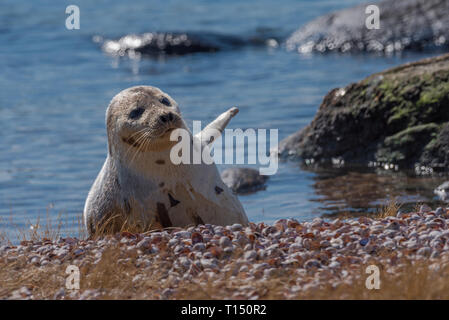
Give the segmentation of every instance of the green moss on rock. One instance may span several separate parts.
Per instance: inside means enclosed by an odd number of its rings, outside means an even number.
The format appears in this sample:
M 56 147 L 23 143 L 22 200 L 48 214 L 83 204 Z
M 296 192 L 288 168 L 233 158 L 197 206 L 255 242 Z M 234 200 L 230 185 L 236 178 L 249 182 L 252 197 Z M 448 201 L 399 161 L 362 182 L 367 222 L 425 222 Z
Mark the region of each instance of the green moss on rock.
M 438 150 L 447 136 L 440 137 L 441 130 L 449 120 L 449 54 L 422 60 L 404 65 L 375 74 L 357 83 L 350 84 L 344 88 L 333 90 L 326 95 L 313 121 L 305 128 L 282 141 L 280 145 L 280 156 L 292 155 L 305 159 L 313 158 L 319 162 L 331 162 L 331 158 L 341 158 L 347 163 L 361 164 L 374 161 L 399 163 L 403 167 L 411 167 L 417 162 L 431 165 L 436 163 L 449 167 L 449 162 Z

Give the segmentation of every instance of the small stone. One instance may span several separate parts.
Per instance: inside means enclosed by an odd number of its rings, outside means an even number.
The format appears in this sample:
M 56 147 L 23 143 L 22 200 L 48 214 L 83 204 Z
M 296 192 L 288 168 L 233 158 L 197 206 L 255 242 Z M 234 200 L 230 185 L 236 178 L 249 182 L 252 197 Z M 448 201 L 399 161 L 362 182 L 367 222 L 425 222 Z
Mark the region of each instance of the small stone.
M 425 205 L 421 205 L 419 212 L 419 213 L 423 214 L 421 213 L 427 213 L 432 211 L 432 210 L 429 206 L 424 204 Z
M 309 260 L 304 263 L 304 267 L 307 269 L 319 268 L 321 267 L 321 263 L 317 260 L 315 259 L 311 259 Z
M 11 299 L 15 300 L 30 299 L 32 295 L 32 292 L 25 286 L 12 292 L 12 294 L 10 298 Z
M 199 251 L 200 252 L 205 250 L 206 248 L 205 244 L 200 242 L 201 243 L 197 243 L 193 246 L 193 250 L 195 251 Z
M 173 234 L 174 237 L 183 239 L 190 238 L 191 238 L 191 233 L 188 231 L 178 231 Z
M 198 232 L 193 232 L 191 238 L 193 246 L 194 245 L 198 243 L 202 243 L 204 240 L 203 236 Z
M 233 253 L 234 249 L 232 246 L 229 246 L 227 247 L 223 250 L 226 255 L 231 255 Z
M 179 260 L 180 264 L 186 269 L 188 269 L 190 267 L 191 263 L 190 259 L 189 259 L 185 257 L 181 257 Z
M 396 217 L 401 218 L 406 214 L 406 213 L 399 210 L 396 215 Z
M 32 258 L 30 262 L 35 265 L 39 265 L 40 263 L 40 258 L 37 256 L 36 256 Z
M 265 269 L 264 272 L 264 276 L 267 277 L 273 276 L 275 274 L 276 270 L 275 268 L 268 268 L 270 269 Z
M 442 207 L 438 207 L 435 211 L 435 214 L 438 216 L 443 215 L 445 213 L 443 208 Z
M 291 244 L 289 248 L 288 253 L 292 253 L 301 251 L 303 248 L 303 246 L 297 243 L 292 243 L 294 244 Z
M 435 250 L 435 252 L 434 250 L 430 256 L 431 259 L 435 259 L 440 257 L 440 253 L 439 252 Z
M 424 247 L 420 248 L 417 252 L 417 255 L 425 257 L 429 257 L 431 255 L 432 251 L 430 247 Z
M 134 276 L 132 280 L 133 283 L 138 284 L 136 283 L 140 283 L 144 280 L 144 276 L 140 274 L 139 274 L 135 276 Z
M 245 260 L 250 261 L 255 260 L 257 257 L 257 252 L 255 250 L 251 250 L 246 252 L 245 251 L 244 258 Z
M 315 228 L 316 227 L 318 227 L 322 225 L 323 223 L 323 219 L 318 217 L 316 218 L 314 218 L 311 223 L 311 226 Z
M 43 260 L 42 261 L 41 259 L 40 264 L 42 267 L 48 265 L 49 263 L 49 261 L 45 259 Z
M 216 261 L 216 259 L 203 259 L 205 258 L 201 259 L 201 264 L 203 267 L 204 268 L 217 269 L 218 267 Z
M 145 238 L 141 240 L 141 241 L 137 243 L 136 247 L 139 249 L 144 250 L 149 248 L 151 244 L 151 238 L 149 237 L 145 237 Z
M 60 288 L 55 294 L 53 298 L 55 299 L 53 300 L 56 300 L 63 299 L 65 295 L 65 291 L 64 288 Z
M 384 247 L 391 249 L 394 249 L 395 247 L 395 243 L 393 241 L 389 240 L 384 242 Z
M 247 265 L 242 265 L 244 266 L 241 266 L 239 271 L 242 272 L 248 272 L 249 269 Z
M 369 241 L 369 239 L 367 238 L 363 238 L 365 239 L 361 239 L 359 242 L 360 245 L 363 246 L 367 245 Z
M 64 249 L 61 248 L 54 252 L 55 256 L 59 259 L 62 259 L 66 257 L 69 252 L 68 250 Z
M 396 231 L 400 229 L 400 224 L 396 221 L 394 221 L 390 223 L 387 227 L 387 229 L 394 230 Z
M 84 250 L 79 248 L 80 249 L 77 249 L 73 251 L 73 255 L 76 257 L 80 256 L 84 254 Z
M 163 290 L 162 295 L 166 298 L 170 297 L 171 296 L 175 293 L 175 290 L 170 288 L 167 288 Z
M 232 241 L 226 236 L 222 236 L 220 239 L 219 243 L 222 248 L 227 247 L 232 245 Z
M 336 269 L 340 267 L 340 263 L 336 261 L 331 262 L 328 266 L 328 267 L 332 269 Z
M 172 247 L 175 246 L 179 244 L 179 239 L 175 238 L 173 238 L 168 241 L 168 245 Z M 137 247 L 139 248 L 139 244 L 141 244 L 142 242 L 142 247 L 145 247 L 145 243 L 143 239 L 142 241 L 138 243 Z
M 244 227 L 240 224 L 236 223 L 231 226 L 231 230 L 235 232 L 236 231 L 241 231 L 243 228 Z
M 92 300 L 96 299 L 101 295 L 99 290 L 93 289 L 89 289 L 87 290 L 86 290 L 80 295 L 79 300 Z

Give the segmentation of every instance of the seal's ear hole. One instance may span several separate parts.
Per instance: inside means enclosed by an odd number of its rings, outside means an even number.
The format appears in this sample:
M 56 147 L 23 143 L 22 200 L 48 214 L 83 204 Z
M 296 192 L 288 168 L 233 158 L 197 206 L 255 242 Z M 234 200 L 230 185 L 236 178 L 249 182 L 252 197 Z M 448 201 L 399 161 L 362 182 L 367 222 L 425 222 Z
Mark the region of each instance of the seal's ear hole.
M 168 98 L 164 97 L 163 96 L 160 100 L 160 102 L 166 106 L 171 106 L 171 104 Z
M 137 119 L 144 113 L 145 109 L 143 107 L 139 107 L 135 109 L 130 112 L 129 117 L 131 119 Z

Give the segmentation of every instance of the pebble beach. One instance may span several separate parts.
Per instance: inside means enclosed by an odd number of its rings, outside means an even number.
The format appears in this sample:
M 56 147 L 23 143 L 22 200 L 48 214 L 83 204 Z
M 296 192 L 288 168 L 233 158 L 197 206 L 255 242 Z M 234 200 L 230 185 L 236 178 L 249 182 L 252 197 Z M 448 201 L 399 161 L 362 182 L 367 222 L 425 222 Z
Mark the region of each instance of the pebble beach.
M 364 286 L 366 276 L 365 269 L 369 264 L 379 267 L 381 277 L 399 275 L 418 263 L 424 264 L 427 271 L 437 272 L 449 266 L 449 214 L 446 208 L 432 209 L 424 205 L 416 212 L 402 213 L 381 218 L 371 218 L 364 216 L 358 218 L 327 220 L 318 218 L 302 223 L 289 219 L 278 220 L 272 225 L 250 223 L 247 227 L 236 224 L 227 227 L 208 225 L 201 225 L 184 229 L 169 229 L 140 234 L 125 232 L 93 240 L 82 240 L 74 238 L 61 238 L 57 240 L 23 241 L 19 245 L 3 244 L 0 248 L 0 279 L 2 283 L 0 299 L 186 299 L 266 299 L 272 298 L 295 299 L 303 297 L 324 297 L 311 293 L 339 291 L 344 295 L 345 288 L 360 286 L 359 290 L 369 292 Z M 78 267 L 80 271 L 80 290 L 70 290 L 65 287 L 66 270 L 69 265 Z

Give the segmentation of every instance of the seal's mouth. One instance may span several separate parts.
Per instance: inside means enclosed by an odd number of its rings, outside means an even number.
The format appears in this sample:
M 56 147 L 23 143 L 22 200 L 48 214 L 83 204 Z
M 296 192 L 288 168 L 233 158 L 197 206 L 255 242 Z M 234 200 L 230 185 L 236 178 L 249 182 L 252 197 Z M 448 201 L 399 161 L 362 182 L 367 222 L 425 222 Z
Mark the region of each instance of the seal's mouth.
M 173 131 L 180 128 L 180 126 L 176 123 L 172 123 L 174 124 L 170 124 L 168 127 L 164 128 L 159 136 L 160 138 L 164 138 L 170 135 Z

